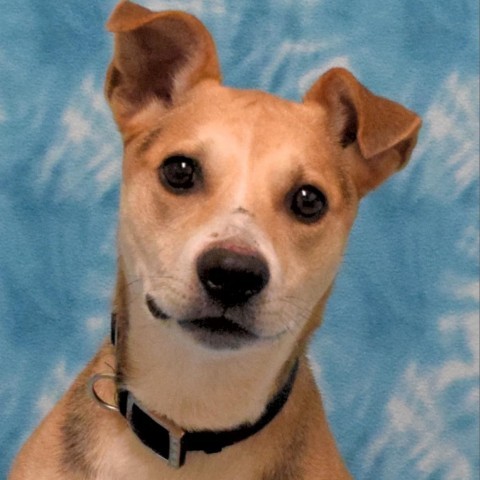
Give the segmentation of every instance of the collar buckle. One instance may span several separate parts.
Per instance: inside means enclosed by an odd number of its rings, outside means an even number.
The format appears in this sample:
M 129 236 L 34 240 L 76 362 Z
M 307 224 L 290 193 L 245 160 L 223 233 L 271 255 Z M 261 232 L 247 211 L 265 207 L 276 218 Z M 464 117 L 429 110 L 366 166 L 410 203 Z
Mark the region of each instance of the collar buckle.
M 149 443 L 157 440 L 153 438 L 141 437 L 142 443 L 153 449 L 156 454 L 162 459 L 167 462 L 169 466 L 178 469 L 183 465 L 185 460 L 186 450 L 183 440 L 186 432 L 164 416 L 159 416 L 155 415 L 155 417 L 150 417 L 155 423 L 164 429 L 165 433 L 168 437 L 168 450 L 161 451 L 157 448 L 152 448 L 154 446 Z M 131 393 L 127 392 L 126 411 L 125 416 L 132 430 L 136 432 L 134 415 L 135 413 L 134 407 L 139 409 L 145 415 L 149 415 L 148 413 Z
M 185 449 L 182 440 L 185 433 L 183 430 L 176 428 L 180 431 L 178 432 L 166 427 L 169 432 L 169 450 L 168 465 L 176 469 L 180 468 L 184 462 L 185 456 Z

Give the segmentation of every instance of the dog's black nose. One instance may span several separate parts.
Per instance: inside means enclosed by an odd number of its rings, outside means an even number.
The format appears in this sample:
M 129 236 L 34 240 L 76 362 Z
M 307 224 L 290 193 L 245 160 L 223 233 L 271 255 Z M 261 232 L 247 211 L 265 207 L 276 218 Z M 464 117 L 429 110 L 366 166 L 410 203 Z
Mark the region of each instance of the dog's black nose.
M 268 267 L 265 261 L 258 256 L 239 253 L 223 248 L 214 248 L 202 254 L 197 261 L 197 270 L 198 276 L 204 288 L 211 298 L 225 307 L 239 306 L 245 304 L 249 299 L 262 291 L 267 284 L 270 276 Z

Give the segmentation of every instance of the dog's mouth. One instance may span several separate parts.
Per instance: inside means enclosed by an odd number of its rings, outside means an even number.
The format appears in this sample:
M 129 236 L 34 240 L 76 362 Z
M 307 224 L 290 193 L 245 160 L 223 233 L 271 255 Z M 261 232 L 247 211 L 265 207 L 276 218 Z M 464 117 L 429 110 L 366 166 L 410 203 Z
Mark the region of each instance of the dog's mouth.
M 219 316 L 212 316 L 190 319 L 185 319 L 177 320 L 178 325 L 194 337 L 196 341 L 208 347 L 215 349 L 237 349 L 249 343 L 251 343 L 259 339 L 258 335 L 234 321 L 223 315 Z M 152 296 L 147 294 L 145 300 L 148 309 L 153 317 L 166 321 L 172 320 L 158 305 Z
M 221 349 L 225 348 L 232 349 L 237 349 L 244 345 L 258 340 L 258 336 L 249 330 L 236 323 L 224 316 L 218 317 L 207 317 L 190 320 L 181 320 L 177 322 L 183 329 L 191 333 L 198 342 L 215 349 Z

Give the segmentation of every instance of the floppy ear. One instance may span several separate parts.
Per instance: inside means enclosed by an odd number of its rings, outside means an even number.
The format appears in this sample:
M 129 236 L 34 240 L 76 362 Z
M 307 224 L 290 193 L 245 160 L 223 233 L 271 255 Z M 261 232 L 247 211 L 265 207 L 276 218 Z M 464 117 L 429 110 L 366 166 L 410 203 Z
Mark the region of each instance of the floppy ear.
M 416 143 L 417 137 L 422 121 L 416 114 L 397 103 L 375 95 L 361 85 L 351 73 L 341 68 L 334 68 L 322 75 L 307 93 L 304 102 L 317 102 L 326 109 L 329 126 L 340 145 L 344 148 L 356 144 L 361 155 L 352 166 L 353 175 L 360 197 L 373 189 L 406 164 Z
M 129 119 L 151 100 L 157 100 L 167 108 L 173 104 L 190 88 L 205 79 L 220 81 L 220 71 L 214 42 L 204 25 L 192 15 L 175 11 L 155 12 L 129 1 L 122 1 L 114 10 L 107 24 L 107 29 L 115 34 L 115 46 L 114 55 L 106 75 L 105 93 L 113 112 L 116 121 L 122 131 L 127 128 Z

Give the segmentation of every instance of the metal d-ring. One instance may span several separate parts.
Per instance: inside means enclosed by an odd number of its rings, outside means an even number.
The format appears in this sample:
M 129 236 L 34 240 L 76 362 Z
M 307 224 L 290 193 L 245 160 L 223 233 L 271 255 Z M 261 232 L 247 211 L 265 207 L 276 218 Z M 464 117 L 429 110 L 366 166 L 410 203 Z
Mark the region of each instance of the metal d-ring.
M 105 374 L 96 374 L 92 376 L 89 380 L 87 385 L 88 391 L 92 399 L 96 401 L 101 407 L 107 410 L 112 411 L 119 412 L 119 408 L 117 405 L 111 404 L 103 400 L 98 394 L 95 389 L 95 385 L 98 381 L 105 380 L 109 380 L 115 382 L 117 377 L 113 374 L 103 373 Z

